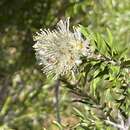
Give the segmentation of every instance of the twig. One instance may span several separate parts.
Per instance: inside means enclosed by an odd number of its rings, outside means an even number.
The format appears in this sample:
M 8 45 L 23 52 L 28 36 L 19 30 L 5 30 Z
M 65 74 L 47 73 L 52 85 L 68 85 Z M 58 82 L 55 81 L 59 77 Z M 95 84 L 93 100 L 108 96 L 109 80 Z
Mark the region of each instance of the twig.
M 59 96 L 60 90 L 59 92 L 60 82 L 59 78 L 56 82 L 55 87 L 55 92 L 56 102 L 55 106 L 56 104 L 56 114 L 57 122 L 60 123 L 61 121 L 60 114 L 59 101 Z

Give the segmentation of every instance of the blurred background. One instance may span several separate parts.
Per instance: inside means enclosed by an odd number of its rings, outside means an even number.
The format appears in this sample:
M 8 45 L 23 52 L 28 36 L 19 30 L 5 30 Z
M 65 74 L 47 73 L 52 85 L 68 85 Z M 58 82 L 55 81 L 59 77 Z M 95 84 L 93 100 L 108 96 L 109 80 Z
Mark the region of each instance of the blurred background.
M 34 43 L 32 36 L 41 28 L 53 28 L 54 26 L 59 20 L 69 16 L 72 25 L 82 24 L 83 25 L 93 32 L 99 32 L 105 36 L 106 34 L 106 29 L 109 28 L 117 42 L 124 47 L 128 46 L 130 39 L 130 0 L 66 0 L 0 0 L 0 129 L 5 128 L 5 130 L 44 130 L 45 127 L 48 130 L 56 130 L 55 126 L 52 123 L 52 121 L 56 120 L 54 87 L 49 79 L 46 79 L 46 76 L 42 73 L 41 69 L 37 64 L 35 57 L 35 53 L 32 47 Z M 70 95 L 73 99 L 73 95 L 69 94 L 67 90 L 61 87 L 60 100 L 60 108 L 62 120 L 62 123 L 69 126 L 74 125 L 77 121 L 76 117 L 72 115 L 73 112 L 72 107 L 76 105 L 71 102 Z

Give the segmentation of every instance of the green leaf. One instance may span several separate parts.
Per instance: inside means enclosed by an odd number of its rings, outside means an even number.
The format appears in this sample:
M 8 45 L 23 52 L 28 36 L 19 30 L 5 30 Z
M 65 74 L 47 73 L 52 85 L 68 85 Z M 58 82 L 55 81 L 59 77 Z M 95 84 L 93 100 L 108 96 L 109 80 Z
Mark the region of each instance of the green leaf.
M 76 108 L 73 108 L 73 109 L 76 113 L 76 115 L 82 119 L 85 119 L 84 115 Z
M 104 76 L 104 75 L 109 73 L 109 69 L 107 65 L 102 72 L 101 70 L 94 78 L 95 80 L 95 78 Z
M 126 67 L 130 67 L 130 60 L 127 60 L 123 62 L 122 61 L 121 66 Z
M 86 29 L 88 28 L 83 27 L 85 26 L 79 25 L 80 26 L 80 30 L 83 35 L 84 35 L 87 39 L 89 36 L 90 35 L 88 30 Z
M 107 28 L 107 32 L 109 40 L 110 45 L 112 46 L 113 42 L 113 36 L 110 30 L 108 29 L 110 28 Z
M 63 130 L 63 128 L 61 124 L 56 121 L 53 121 L 53 124 L 57 126 L 59 129 L 59 130 Z
M 106 40 L 104 40 L 106 44 L 107 48 L 107 52 L 108 52 L 110 56 L 113 56 L 113 50 L 112 49 Z

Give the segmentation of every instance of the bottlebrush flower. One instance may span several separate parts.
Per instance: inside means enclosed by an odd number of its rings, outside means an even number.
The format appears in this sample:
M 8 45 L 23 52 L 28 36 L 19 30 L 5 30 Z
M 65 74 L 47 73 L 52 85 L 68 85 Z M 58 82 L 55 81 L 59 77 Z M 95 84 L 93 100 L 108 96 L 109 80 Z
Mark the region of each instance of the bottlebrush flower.
M 80 60 L 81 56 L 89 56 L 91 53 L 88 42 L 82 38 L 79 27 L 73 27 L 73 31 L 72 33 L 69 29 L 69 18 L 65 19 L 67 20 L 60 20 L 57 24 L 57 28 L 51 31 L 50 29 L 44 29 L 43 31 L 41 28 L 39 34 L 37 31 L 37 35 L 34 36 L 34 41 L 36 42 L 33 46 L 36 52 L 36 58 L 38 59 L 39 63 L 39 64 L 43 66 L 43 72 L 47 74 L 48 75 L 53 75 L 55 79 L 56 78 L 60 75 L 64 75 L 72 71 L 76 71 L 75 70 L 77 67 L 82 61 Z

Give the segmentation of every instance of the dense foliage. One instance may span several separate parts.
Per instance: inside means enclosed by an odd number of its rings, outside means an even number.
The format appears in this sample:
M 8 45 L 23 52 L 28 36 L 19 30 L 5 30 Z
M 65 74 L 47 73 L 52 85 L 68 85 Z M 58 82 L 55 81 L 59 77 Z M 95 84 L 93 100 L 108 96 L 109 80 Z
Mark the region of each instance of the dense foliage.
M 128 130 L 127 128 L 130 124 L 130 90 L 129 86 L 130 82 L 130 73 L 129 69 L 130 65 L 129 55 L 130 46 L 129 48 L 130 34 L 130 0 L 119 1 L 121 0 L 20 0 L 22 1 L 14 0 L 0 0 L 0 21 L 1 25 L 0 32 L 0 105 L 0 130 L 56 130 L 60 129 L 71 130 Z M 41 69 L 37 64 L 32 46 L 34 44 L 32 36 L 41 28 L 53 28 L 57 21 L 68 16 L 71 18 L 71 25 L 80 24 L 82 34 L 84 38 L 88 39 L 96 56 L 91 59 L 87 59 L 83 56 L 81 66 L 78 68 L 80 73 L 75 74 L 76 80 L 72 81 L 71 77 L 60 77 L 59 81 L 60 83 L 60 101 L 59 103 L 60 107 L 61 125 L 56 120 L 56 107 L 55 92 L 54 94 L 56 83 L 51 78 L 49 79 L 42 73 Z M 95 57 L 99 55 L 99 58 Z

